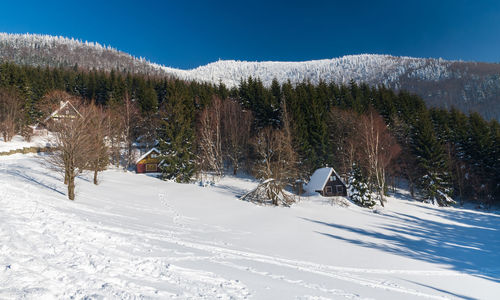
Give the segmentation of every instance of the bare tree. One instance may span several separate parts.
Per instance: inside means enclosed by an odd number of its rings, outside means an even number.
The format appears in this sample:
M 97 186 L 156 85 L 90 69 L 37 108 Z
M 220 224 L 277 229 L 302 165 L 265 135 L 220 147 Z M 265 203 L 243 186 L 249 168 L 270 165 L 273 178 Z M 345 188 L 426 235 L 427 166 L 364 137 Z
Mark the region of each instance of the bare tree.
M 329 138 L 332 150 L 332 160 L 335 168 L 342 174 L 348 174 L 357 158 L 357 152 L 359 148 L 359 134 L 360 130 L 359 115 L 353 112 L 334 108 L 330 112 L 328 120 Z
M 148 114 L 141 117 L 138 123 L 137 134 L 140 138 L 141 146 L 148 150 L 155 146 L 157 142 L 157 130 L 159 127 L 159 120 L 160 122 L 159 114 Z
M 89 170 L 93 171 L 93 182 L 96 186 L 98 183 L 98 172 L 105 170 L 109 163 L 109 149 L 105 140 L 107 132 L 108 115 L 101 107 L 91 104 L 88 108 L 88 113 L 87 117 L 90 119 L 88 125 L 88 133 L 90 137 L 89 141 L 93 150 L 90 154 L 88 166 Z
M 361 147 L 361 155 L 360 160 L 365 163 L 365 168 L 367 171 L 368 177 L 374 183 L 379 196 L 380 204 L 384 207 L 384 196 L 386 185 L 386 169 L 394 158 L 398 155 L 401 150 L 395 139 L 390 133 L 383 119 L 379 114 L 372 110 L 368 114 L 361 117 L 361 128 L 360 136 L 362 140 Z
M 71 95 L 64 91 L 58 90 L 54 90 L 45 94 L 42 98 L 37 101 L 36 106 L 36 110 L 40 112 L 40 114 L 37 121 L 42 121 L 61 106 L 64 102 L 69 101 L 73 103 L 77 104 L 82 101 Z
M 282 120 L 282 129 L 276 129 L 269 127 L 261 129 L 253 141 L 254 150 L 257 157 L 257 161 L 254 167 L 254 172 L 257 178 L 263 180 L 261 184 L 253 191 L 245 195 L 242 199 L 263 202 L 270 200 L 273 205 L 289 205 L 295 201 L 295 198 L 285 192 L 285 187 L 293 181 L 297 175 L 297 155 L 293 148 L 292 137 L 290 127 L 290 120 L 283 100 L 282 102 L 282 109 L 283 113 Z
M 136 103 L 131 100 L 126 93 L 122 102 L 116 102 L 109 104 L 107 112 L 108 116 L 107 121 L 107 136 L 109 140 L 112 162 L 117 167 L 119 167 L 122 159 L 122 153 L 125 163 L 125 168 L 129 168 L 132 162 L 133 156 L 133 143 L 135 139 L 135 126 L 140 123 L 140 115 Z
M 412 198 L 415 197 L 415 189 L 416 181 L 418 177 L 418 171 L 416 159 L 412 152 L 410 148 L 412 142 L 411 133 L 411 129 L 410 125 L 404 122 L 397 116 L 393 118 L 392 125 L 392 131 L 398 142 L 401 147 L 401 153 L 397 157 L 395 161 L 397 165 L 396 170 L 397 170 L 396 175 L 407 180 L 409 190 Z
M 118 167 L 120 166 L 121 154 L 121 147 L 123 127 L 123 123 L 121 120 L 121 108 L 119 104 L 109 105 L 106 111 L 106 135 L 109 143 L 110 151 L 110 155 L 112 164 Z
M 138 123 L 140 115 L 139 110 L 134 102 L 132 102 L 126 93 L 123 102 L 122 120 L 123 138 L 124 143 L 125 141 L 126 149 L 125 158 L 126 162 L 126 166 L 127 170 L 130 167 L 133 156 L 132 147 L 134 139 L 133 130 L 134 124 Z
M 0 91 L 0 130 L 2 134 L 3 138 L 5 142 L 11 141 L 13 137 L 19 130 L 22 123 L 22 105 L 21 98 L 15 90 L 11 89 L 2 88 Z
M 230 162 L 233 168 L 233 174 L 236 175 L 243 160 L 248 156 L 248 152 L 251 130 L 251 126 L 253 121 L 253 117 L 251 111 L 244 111 L 239 103 L 231 99 L 226 99 L 223 103 L 222 111 L 223 145 L 223 150 L 225 158 Z
M 222 102 L 219 97 L 214 97 L 210 106 L 205 108 L 200 114 L 198 124 L 199 157 L 199 162 L 202 172 L 212 172 L 217 176 L 222 176 L 223 170 L 222 143 L 221 113 L 222 109 Z
M 47 162 L 51 165 L 52 168 L 63 173 L 68 190 L 68 199 L 75 200 L 75 178 L 86 169 L 88 169 L 89 162 L 93 152 L 91 135 L 89 133 L 89 124 L 91 120 L 89 116 L 89 108 L 82 106 L 77 106 L 80 113 L 76 118 L 63 118 L 50 122 L 49 127 L 53 134 L 53 141 L 55 148 L 47 158 Z

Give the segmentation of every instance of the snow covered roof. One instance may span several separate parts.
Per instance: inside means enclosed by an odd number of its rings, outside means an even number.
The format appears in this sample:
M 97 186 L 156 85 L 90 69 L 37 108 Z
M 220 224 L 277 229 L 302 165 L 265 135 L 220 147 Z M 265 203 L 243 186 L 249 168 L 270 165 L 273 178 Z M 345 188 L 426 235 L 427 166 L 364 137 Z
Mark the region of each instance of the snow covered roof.
M 305 190 L 309 192 L 313 192 L 318 191 L 323 189 L 328 180 L 331 175 L 332 171 L 342 183 L 345 185 L 345 184 L 342 179 L 336 172 L 333 168 L 329 167 L 325 167 L 323 168 L 317 169 L 312 175 L 309 182 L 308 183 L 305 187 Z
M 155 152 L 159 154 L 160 154 L 160 151 L 158 149 L 154 148 L 151 149 L 136 160 L 136 163 L 140 162 L 142 160 L 148 156 L 148 155 L 154 151 Z
M 330 175 L 333 169 L 334 168 L 326 167 L 325 168 L 321 168 L 316 170 L 312 175 L 309 182 L 306 186 L 305 189 L 310 192 L 314 192 L 320 190 L 322 190 L 327 182 Z
M 69 105 L 80 117 L 82 116 L 78 111 L 71 103 L 69 100 L 68 101 L 62 102 L 60 103 L 60 107 L 49 115 L 47 118 L 45 118 L 43 122 L 47 122 L 48 120 L 52 118 L 56 115 L 65 107 Z

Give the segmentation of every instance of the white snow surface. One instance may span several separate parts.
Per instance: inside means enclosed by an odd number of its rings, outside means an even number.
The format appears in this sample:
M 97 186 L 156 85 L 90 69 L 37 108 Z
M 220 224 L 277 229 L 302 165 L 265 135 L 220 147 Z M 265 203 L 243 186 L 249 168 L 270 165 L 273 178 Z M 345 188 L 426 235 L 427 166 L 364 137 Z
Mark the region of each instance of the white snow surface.
M 328 199 L 319 196 L 305 197 L 290 208 L 260 206 L 237 199 L 258 183 L 250 179 L 227 177 L 211 187 L 165 182 L 149 176 L 116 170 L 104 171 L 99 186 L 94 186 L 87 176 L 78 177 L 76 202 L 69 201 L 60 175 L 47 170 L 37 154 L 0 156 L 0 299 L 327 299 L 497 299 L 500 294 L 500 215 L 494 212 L 454 208 L 440 208 L 409 200 L 403 191 L 388 199 L 386 207 L 370 210 L 351 205 L 347 207 L 332 205 Z
M 1 136 L 0 139 L 0 153 L 4 152 L 8 152 L 12 150 L 16 150 L 25 148 L 36 147 L 45 147 L 49 145 L 48 142 L 49 140 L 47 136 L 33 136 L 30 142 L 28 142 L 21 136 L 15 135 L 10 142 L 5 142 Z

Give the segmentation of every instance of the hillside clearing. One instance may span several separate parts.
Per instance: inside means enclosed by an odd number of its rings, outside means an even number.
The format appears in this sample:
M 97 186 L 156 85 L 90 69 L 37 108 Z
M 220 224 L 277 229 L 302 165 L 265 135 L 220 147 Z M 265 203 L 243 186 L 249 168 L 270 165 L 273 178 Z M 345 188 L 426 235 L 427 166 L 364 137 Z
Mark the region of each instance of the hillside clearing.
M 164 182 L 148 176 L 115 170 L 104 171 L 100 186 L 95 186 L 85 176 L 78 178 L 76 202 L 66 201 L 65 188 L 58 175 L 46 170 L 38 155 L 16 155 L 0 157 L 0 299 L 83 298 L 138 299 L 192 298 L 319 299 L 324 298 L 429 299 L 470 298 L 493 299 L 500 294 L 500 214 L 453 208 L 439 208 L 406 199 L 404 193 L 389 198 L 387 207 L 374 212 L 354 206 L 344 207 L 332 205 L 320 197 L 306 197 L 290 208 L 257 206 L 237 199 L 257 184 L 253 180 L 227 177 L 212 187 Z

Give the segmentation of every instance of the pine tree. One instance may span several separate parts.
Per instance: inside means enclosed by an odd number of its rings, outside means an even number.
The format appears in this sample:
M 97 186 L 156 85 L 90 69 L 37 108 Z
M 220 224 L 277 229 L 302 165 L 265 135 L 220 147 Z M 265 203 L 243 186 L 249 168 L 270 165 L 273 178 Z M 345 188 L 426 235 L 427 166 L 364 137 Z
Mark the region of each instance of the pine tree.
M 423 199 L 432 203 L 436 203 L 442 206 L 446 206 L 454 202 L 449 198 L 452 194 L 451 180 L 449 175 L 447 158 L 443 146 L 438 141 L 432 127 L 432 123 L 428 114 L 422 114 L 417 122 L 414 134 L 413 145 L 413 151 L 416 157 L 420 175 L 418 181 L 418 185 L 422 193 Z
M 191 108 L 194 106 L 190 100 L 186 89 L 179 81 L 175 81 L 169 88 L 169 95 L 160 114 L 161 116 L 160 127 L 158 128 L 159 150 L 161 153 L 161 158 L 162 162 L 160 166 L 162 173 L 163 180 L 174 180 L 178 182 L 189 182 L 195 171 L 195 163 L 193 150 L 194 128 Z

